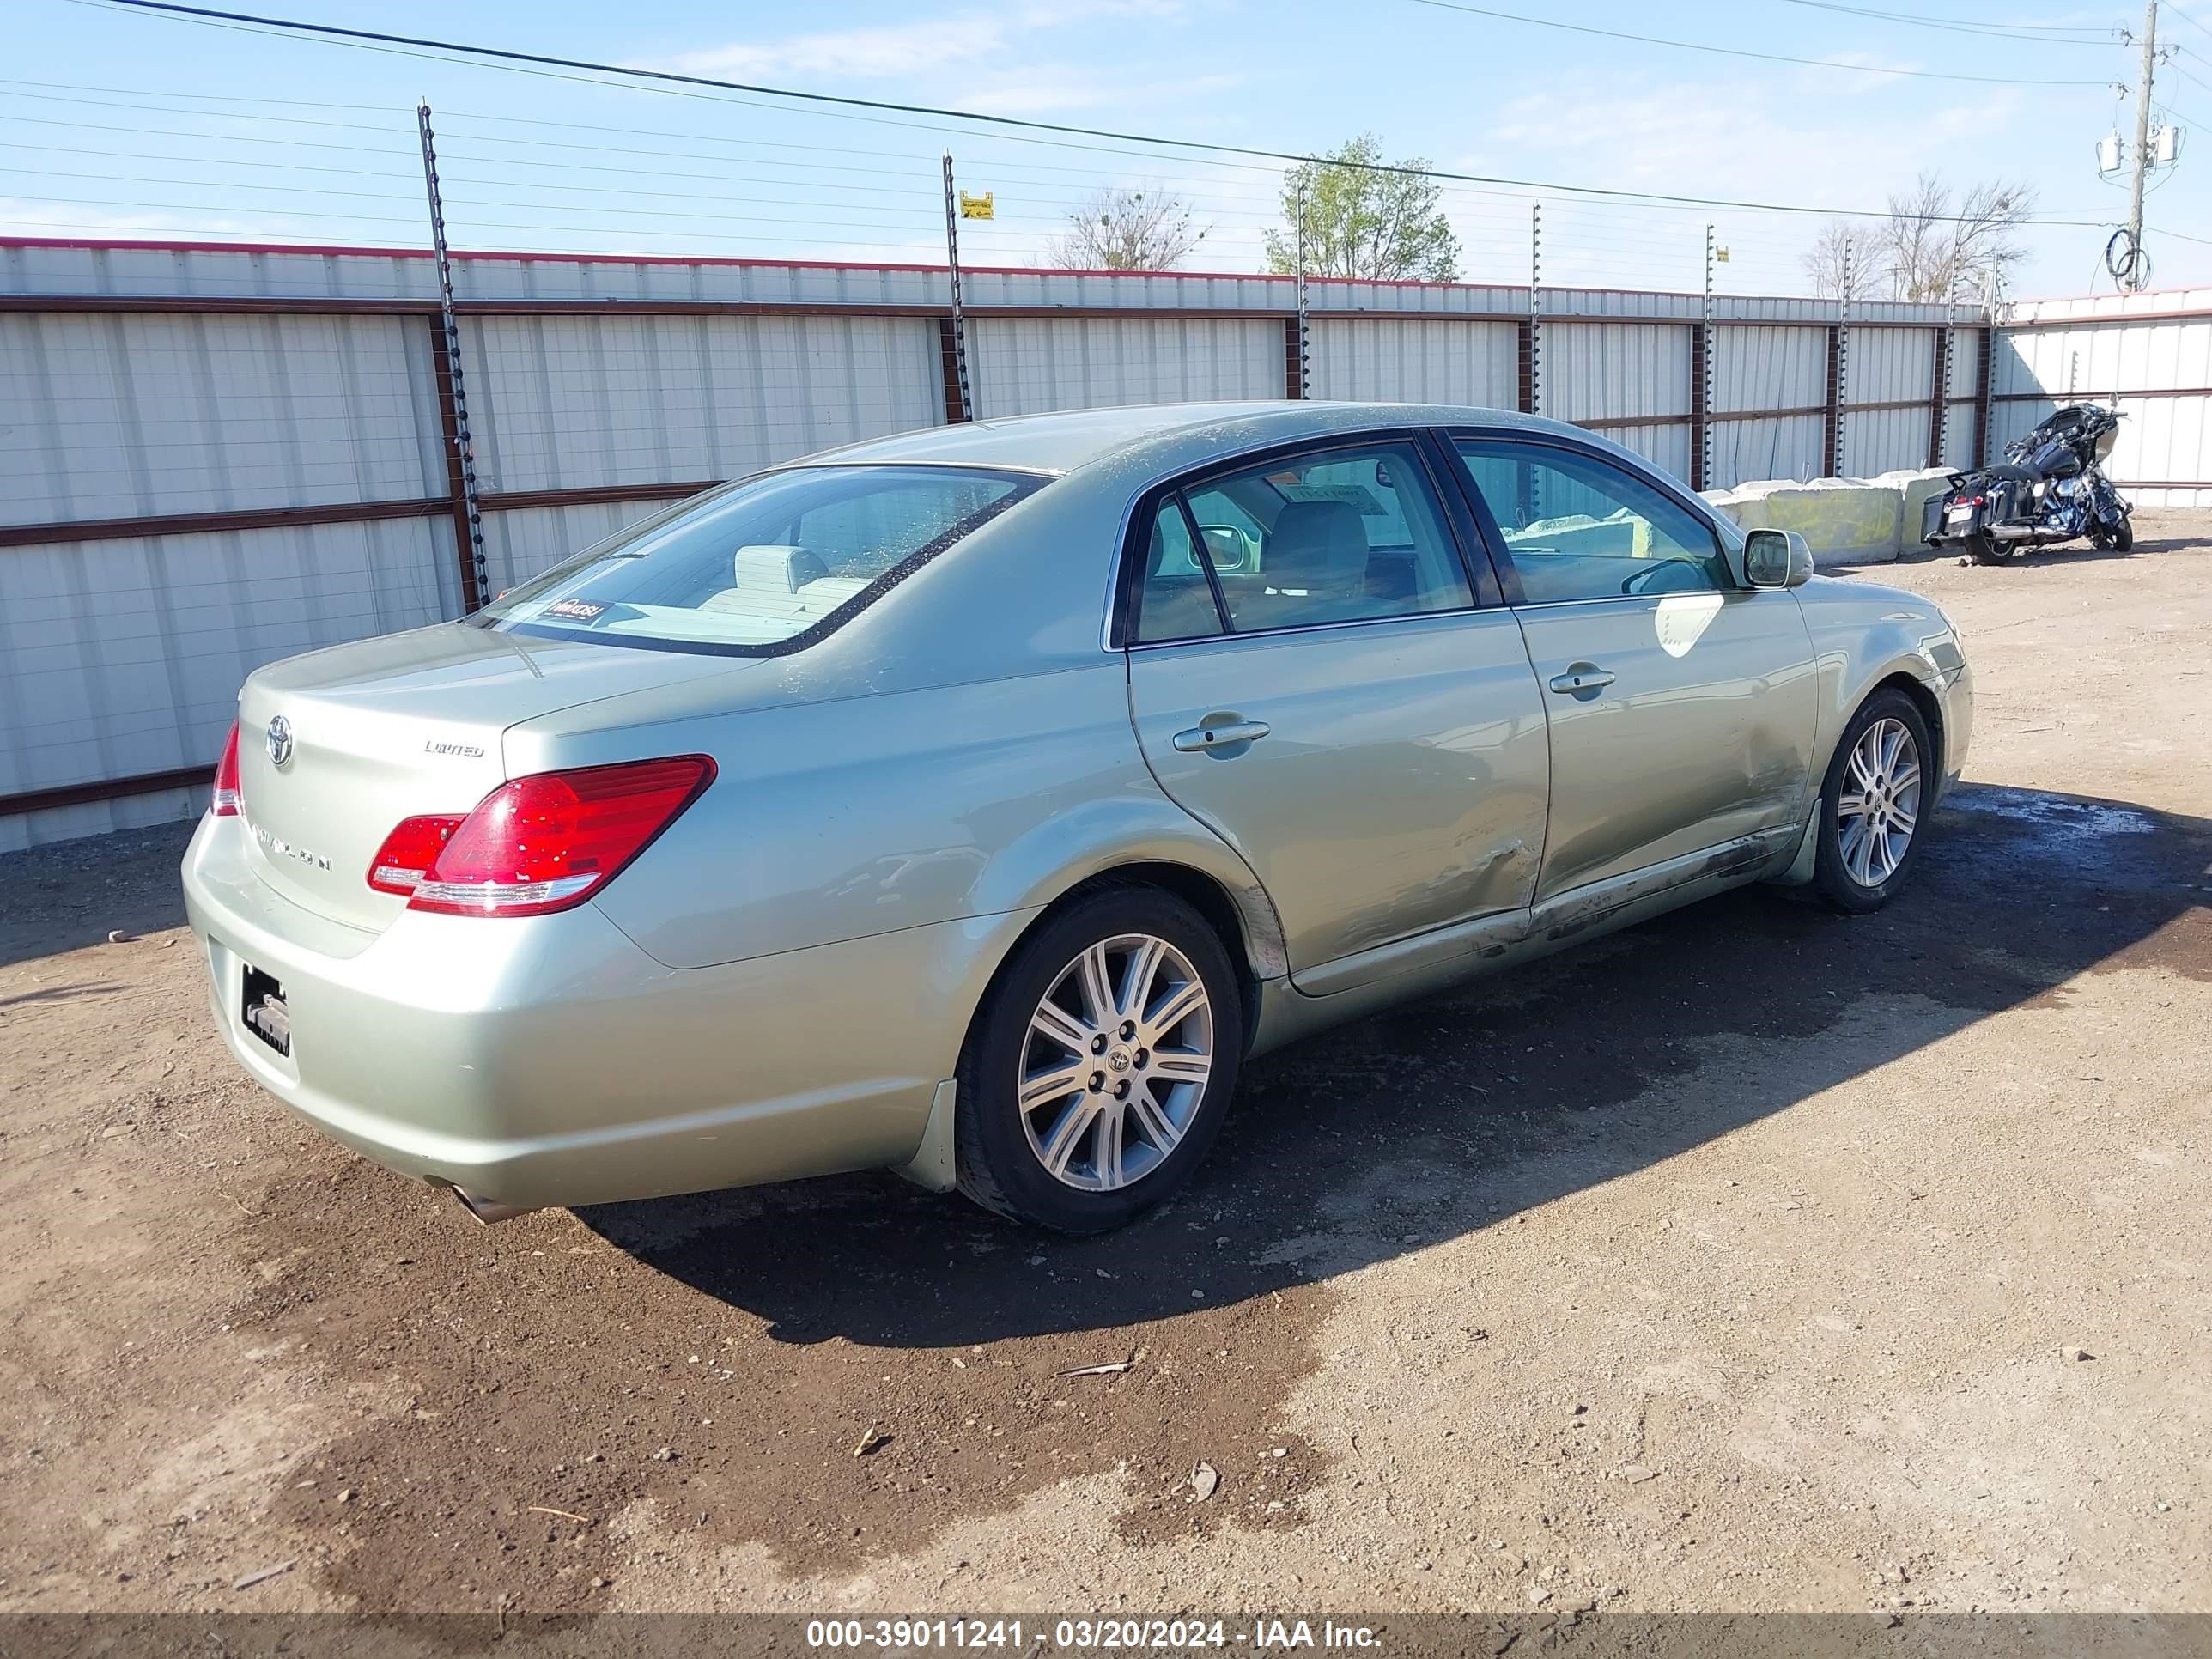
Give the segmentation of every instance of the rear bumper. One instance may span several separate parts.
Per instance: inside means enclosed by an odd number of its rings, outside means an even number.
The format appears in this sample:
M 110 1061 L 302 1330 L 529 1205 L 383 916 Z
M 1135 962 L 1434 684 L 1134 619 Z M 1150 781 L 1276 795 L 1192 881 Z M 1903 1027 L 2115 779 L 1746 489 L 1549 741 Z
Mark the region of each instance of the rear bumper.
M 936 1085 L 952 1073 L 967 1021 L 988 975 L 1030 913 L 950 922 L 709 968 L 673 970 L 651 959 L 593 906 L 544 917 L 495 921 L 408 913 L 374 936 L 314 915 L 273 892 L 252 873 L 239 820 L 205 818 L 182 867 L 188 912 L 210 969 L 211 1012 L 234 1058 L 258 1083 L 319 1130 L 383 1165 L 514 1206 L 569 1206 L 661 1195 L 903 1163 L 919 1148 Z M 242 978 L 249 964 L 281 982 L 289 1014 L 292 1054 L 282 1057 L 244 1024 Z

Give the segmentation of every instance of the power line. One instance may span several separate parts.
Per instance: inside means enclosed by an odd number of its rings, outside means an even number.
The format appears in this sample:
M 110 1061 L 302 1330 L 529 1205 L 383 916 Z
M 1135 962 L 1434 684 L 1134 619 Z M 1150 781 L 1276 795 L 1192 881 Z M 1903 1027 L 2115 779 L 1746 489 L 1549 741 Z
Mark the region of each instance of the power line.
M 1454 0 L 1413 0 L 1413 3 L 1468 15 L 1634 43 L 1760 61 L 1876 75 L 2009 86 L 2071 87 L 2106 87 L 2108 82 L 1978 76 L 1855 64 L 1835 60 L 1804 58 L 1644 35 L 1474 6 Z M 152 4 L 152 0 L 117 0 L 119 4 Z
M 175 0 L 104 0 L 104 4 L 224 27 L 240 25 L 321 37 L 344 45 L 379 49 L 373 42 L 497 60 L 492 66 L 539 64 L 641 81 L 757 94 L 817 105 L 931 117 L 994 127 L 1168 147 L 1304 165 L 1317 158 L 1291 152 L 1155 136 L 953 109 L 786 88 L 421 37 L 407 36 L 175 3 Z M 1888 211 L 1817 207 L 1593 187 L 1379 163 L 1338 162 L 1359 170 L 1583 196 L 1638 200 L 1654 203 L 1831 216 L 1888 218 Z M 2106 82 L 2039 82 L 2002 79 L 2007 85 L 2074 85 L 2105 87 Z M 2033 222 L 2102 229 L 2101 222 L 2043 220 Z M 1930 222 L 1966 222 L 1959 216 L 1941 216 Z M 1934 76 L 1945 79 L 1990 80 L 1995 77 Z M 1765 56 L 1714 47 L 1737 56 Z M 1923 74 L 1929 72 L 1875 70 L 1878 73 Z M 1415 0 L 1419 3 L 1443 4 L 1445 0 Z M 1829 64 L 1861 70 L 1863 65 Z
M 2212 25 L 2207 25 L 2188 12 L 2182 9 L 2171 0 L 2161 0 L 2160 8 L 2163 11 L 2178 17 L 2212 36 Z
M 2061 45 L 2092 45 L 2116 40 L 2116 29 L 2082 26 L 1993 23 L 1966 19 L 1934 17 L 1836 3 L 1836 0 L 1781 0 L 1784 3 L 1866 18 L 2001 39 L 2019 40 L 2028 43 Z

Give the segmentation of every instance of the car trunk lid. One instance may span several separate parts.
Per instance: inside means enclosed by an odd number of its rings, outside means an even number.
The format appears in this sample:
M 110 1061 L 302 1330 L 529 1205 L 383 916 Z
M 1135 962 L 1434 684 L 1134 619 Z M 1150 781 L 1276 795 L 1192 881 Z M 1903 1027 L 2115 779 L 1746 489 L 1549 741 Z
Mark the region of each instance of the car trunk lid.
M 410 816 L 466 813 L 507 778 L 501 736 L 512 725 L 564 708 L 667 684 L 700 672 L 700 659 L 684 653 L 518 637 L 483 628 L 452 624 L 325 649 L 259 670 L 240 694 L 240 766 L 243 808 L 258 874 L 266 884 L 311 912 L 357 927 L 381 930 L 405 907 L 404 897 L 373 890 L 366 879 L 373 857 L 393 828 Z

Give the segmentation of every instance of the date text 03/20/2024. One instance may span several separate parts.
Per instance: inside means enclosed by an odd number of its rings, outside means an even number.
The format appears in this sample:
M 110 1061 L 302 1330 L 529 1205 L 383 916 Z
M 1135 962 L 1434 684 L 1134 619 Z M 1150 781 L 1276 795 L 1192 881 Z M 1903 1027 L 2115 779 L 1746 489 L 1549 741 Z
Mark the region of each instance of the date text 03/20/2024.
M 987 1649 L 1025 1651 L 1038 1645 L 1068 1650 L 1171 1650 L 1244 1647 L 1257 1650 L 1340 1649 L 1371 1650 L 1378 1646 L 1376 1633 L 1369 1626 L 1294 1619 L 1259 1619 L 1246 1622 L 1198 1619 L 1062 1619 L 1049 1622 L 1010 1619 L 812 1620 L 806 1624 L 805 1638 L 809 1647 L 827 1650 Z

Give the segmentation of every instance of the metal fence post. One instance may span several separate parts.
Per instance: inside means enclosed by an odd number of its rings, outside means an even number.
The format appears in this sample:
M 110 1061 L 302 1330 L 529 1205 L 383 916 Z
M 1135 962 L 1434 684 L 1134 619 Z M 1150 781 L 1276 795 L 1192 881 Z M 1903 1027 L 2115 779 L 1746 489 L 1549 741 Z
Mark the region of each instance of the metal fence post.
M 1950 381 L 1954 366 L 1954 328 L 1948 323 L 1936 328 L 1934 358 L 1935 383 L 1930 413 L 1930 429 L 1928 465 L 1930 469 L 1941 466 L 1948 442 Z
M 1714 289 L 1715 226 L 1709 222 L 1705 227 L 1703 307 L 1702 320 L 1697 337 L 1692 372 L 1693 421 L 1692 425 L 1693 460 L 1692 472 L 1699 490 L 1711 489 L 1712 477 L 1711 447 L 1712 428 L 1711 417 L 1715 378 L 1714 357 L 1716 308 Z
M 463 615 L 477 610 L 491 598 L 468 412 L 463 356 L 456 317 L 430 108 L 425 100 L 418 103 L 418 125 L 440 300 L 440 336 L 442 347 L 439 387 L 450 491 L 453 498 Z
M 957 394 L 957 409 L 947 406 L 948 422 L 968 422 L 974 418 L 972 390 L 963 308 L 962 280 L 957 246 L 957 218 L 952 156 L 949 150 L 943 155 L 943 173 L 951 307 L 950 326 L 951 372 L 947 378 L 947 392 Z
M 1531 275 L 1529 297 L 1530 330 L 1529 333 L 1528 411 L 1540 415 L 1544 409 L 1542 381 L 1543 359 L 1542 313 L 1540 294 L 1540 250 L 1541 243 L 1540 203 L 1531 203 Z
M 1833 477 L 1844 477 L 1847 451 L 1845 406 L 1848 401 L 1848 362 L 1851 292 L 1853 282 L 1853 248 L 1847 240 L 1842 252 L 1842 281 L 1836 344 L 1834 394 L 1834 448 L 1832 462 Z
M 1307 218 L 1305 193 L 1299 193 L 1297 230 L 1296 315 L 1297 385 L 1299 399 L 1311 398 L 1310 341 L 1306 245 Z

